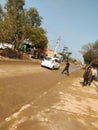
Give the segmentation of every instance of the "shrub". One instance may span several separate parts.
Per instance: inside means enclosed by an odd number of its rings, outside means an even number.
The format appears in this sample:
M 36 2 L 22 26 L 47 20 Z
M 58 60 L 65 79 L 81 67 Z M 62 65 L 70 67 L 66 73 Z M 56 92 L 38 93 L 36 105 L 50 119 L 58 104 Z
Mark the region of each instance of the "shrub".
M 8 58 L 21 59 L 23 58 L 23 55 L 21 51 L 14 50 L 10 48 L 8 48 L 4 49 L 1 53 L 1 56 L 8 57 Z

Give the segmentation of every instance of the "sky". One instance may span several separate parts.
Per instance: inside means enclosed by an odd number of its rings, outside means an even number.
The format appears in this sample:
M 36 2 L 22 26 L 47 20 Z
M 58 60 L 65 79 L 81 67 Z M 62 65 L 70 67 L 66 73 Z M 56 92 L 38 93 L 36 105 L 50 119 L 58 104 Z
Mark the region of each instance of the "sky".
M 30 8 L 36 8 L 39 14 L 43 19 L 42 18 L 42 23 L 41 27 L 43 27 L 47 32 L 48 42 L 49 40 L 48 45 L 50 49 L 55 49 L 59 52 L 63 52 L 62 51 L 64 47 L 68 47 L 68 51 L 71 51 L 72 53 L 71 57 L 78 59 L 82 61 L 83 61 L 82 54 L 78 51 L 81 51 L 83 46 L 89 43 L 94 43 L 97 39 L 98 41 L 98 0 L 25 0 L 25 8 L 29 9 Z M 5 4 L 7 0 L 0 0 L 0 2 L 3 6 Z

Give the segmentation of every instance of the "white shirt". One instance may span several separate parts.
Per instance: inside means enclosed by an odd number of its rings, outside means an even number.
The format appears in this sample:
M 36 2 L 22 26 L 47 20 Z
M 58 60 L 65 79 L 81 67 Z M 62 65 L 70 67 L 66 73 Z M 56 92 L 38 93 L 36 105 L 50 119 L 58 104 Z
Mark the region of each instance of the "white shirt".
M 95 76 L 97 71 L 95 68 L 92 68 L 91 71 L 92 71 L 92 75 Z

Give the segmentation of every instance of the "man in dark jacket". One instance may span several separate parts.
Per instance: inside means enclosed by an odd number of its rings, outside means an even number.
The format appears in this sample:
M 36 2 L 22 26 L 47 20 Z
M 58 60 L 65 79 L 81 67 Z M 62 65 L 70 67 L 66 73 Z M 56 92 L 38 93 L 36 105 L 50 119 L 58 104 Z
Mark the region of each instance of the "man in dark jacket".
M 92 73 L 91 68 L 93 67 L 89 66 L 85 71 L 83 75 L 84 80 L 83 81 L 83 86 L 86 86 L 92 84 L 90 83 L 92 78 Z
M 65 73 L 69 76 L 69 68 L 70 64 L 71 63 L 67 62 L 65 68 L 63 69 L 62 74 Z

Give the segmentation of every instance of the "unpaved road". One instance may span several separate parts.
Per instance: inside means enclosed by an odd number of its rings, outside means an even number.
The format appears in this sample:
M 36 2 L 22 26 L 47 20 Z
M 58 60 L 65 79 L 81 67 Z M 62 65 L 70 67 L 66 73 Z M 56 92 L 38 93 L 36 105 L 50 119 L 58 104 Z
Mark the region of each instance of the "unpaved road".
M 29 62 L 31 63 L 23 62 L 0 62 L 0 130 L 98 130 L 98 98 L 97 83 L 95 82 L 89 87 L 82 87 L 82 78 L 83 70 L 80 70 L 76 72 L 71 73 L 70 76 L 62 75 L 60 70 L 51 71 L 51 70 L 44 68 L 41 67 L 39 63 L 34 64 L 36 63 Z

